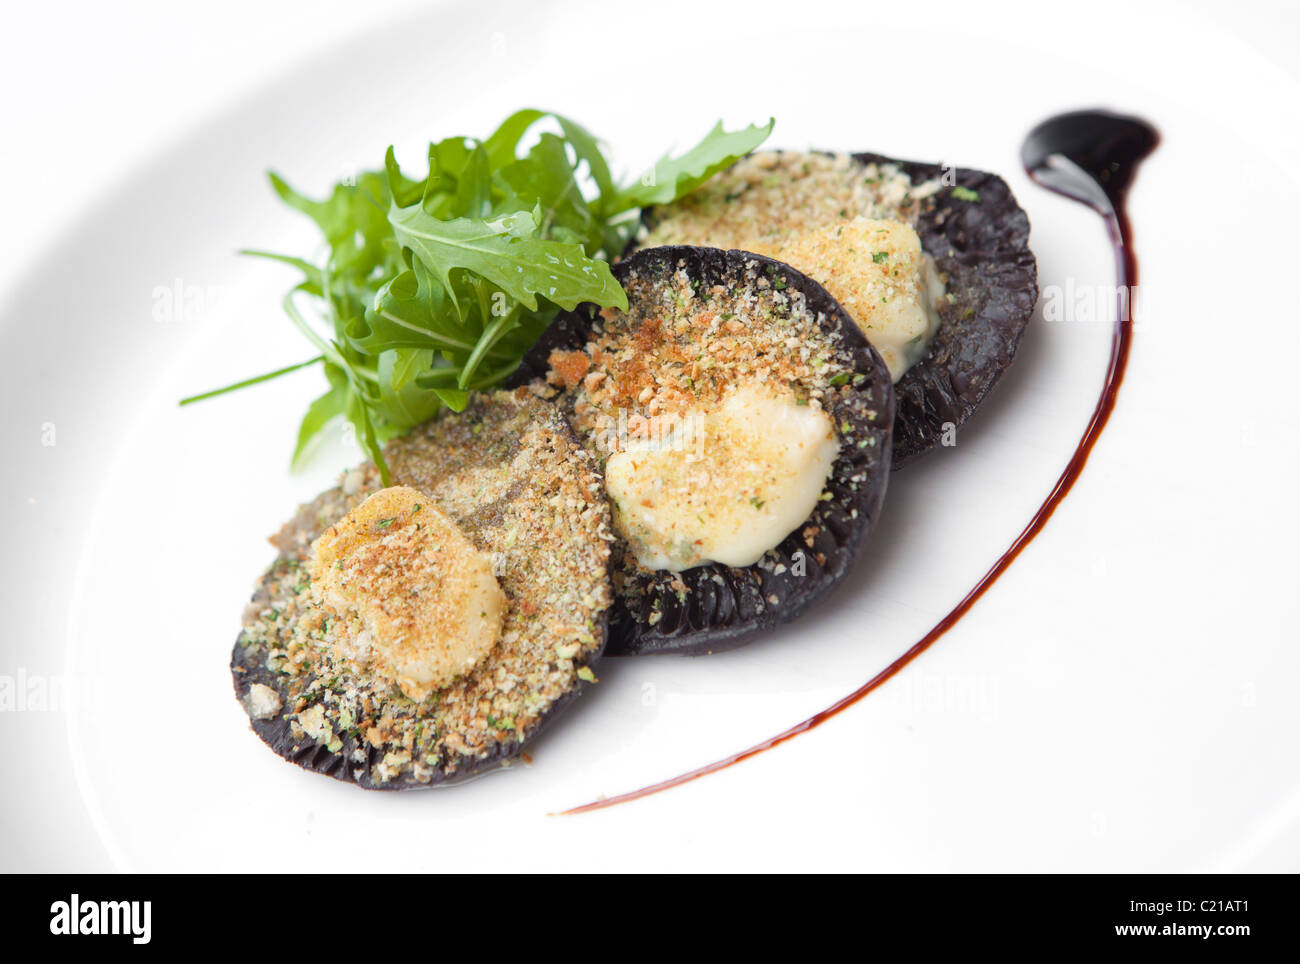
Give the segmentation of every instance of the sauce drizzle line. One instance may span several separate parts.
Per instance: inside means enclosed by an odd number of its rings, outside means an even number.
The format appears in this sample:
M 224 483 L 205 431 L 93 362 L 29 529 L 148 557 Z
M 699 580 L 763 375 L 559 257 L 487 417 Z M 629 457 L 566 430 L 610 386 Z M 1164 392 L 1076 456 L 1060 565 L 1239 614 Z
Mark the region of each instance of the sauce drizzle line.
M 1079 478 L 1095 444 L 1109 421 L 1125 374 L 1133 334 L 1130 313 L 1130 294 L 1138 279 L 1138 268 L 1124 202 L 1138 165 L 1157 146 L 1159 138 L 1154 128 L 1142 120 L 1101 111 L 1082 111 L 1056 116 L 1037 126 L 1026 138 L 1021 153 L 1027 173 L 1042 186 L 1093 207 L 1105 219 L 1116 259 L 1118 302 L 1109 360 L 1101 393 L 1087 426 L 1071 458 L 1046 499 L 1014 541 L 962 600 L 916 643 L 869 680 L 828 707 L 777 734 L 736 753 L 668 779 L 637 789 L 561 811 L 561 815 L 579 814 L 635 800 L 688 783 L 741 762 L 815 728 L 867 696 L 907 666 L 949 630 L 1000 577 L 1042 529 Z

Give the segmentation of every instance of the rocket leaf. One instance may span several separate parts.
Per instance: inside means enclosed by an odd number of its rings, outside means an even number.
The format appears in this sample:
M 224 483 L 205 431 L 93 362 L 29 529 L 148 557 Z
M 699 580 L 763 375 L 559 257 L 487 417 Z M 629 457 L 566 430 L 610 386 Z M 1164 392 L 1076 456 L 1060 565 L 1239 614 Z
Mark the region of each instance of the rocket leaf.
M 303 195 L 273 172 L 270 185 L 285 204 L 314 220 L 328 249 L 319 260 L 250 249 L 245 253 L 293 267 L 302 278 L 283 300 L 284 310 L 317 351 L 316 358 L 182 400 L 186 403 L 248 386 L 322 361 L 330 389 L 311 403 L 299 427 L 292 464 L 300 464 L 323 429 L 342 417 L 355 428 L 359 443 L 388 480 L 381 444 L 434 415 L 441 407 L 462 411 L 471 391 L 488 389 L 507 378 L 558 311 L 586 302 L 625 309 L 627 298 L 610 271 L 610 260 L 621 253 L 637 227 L 635 208 L 677 200 L 764 141 L 773 123 L 728 133 L 719 124 L 699 144 L 677 157 L 666 156 L 641 178 L 619 187 L 598 138 L 570 118 L 529 108 L 515 112 L 484 140 L 456 136 L 429 143 L 427 172 L 420 178 L 405 174 L 389 146 L 381 167 L 339 180 L 322 201 Z M 318 318 L 311 321 L 295 303 L 295 293 L 316 301 Z M 556 129 L 542 132 L 520 153 L 535 126 L 545 122 Z

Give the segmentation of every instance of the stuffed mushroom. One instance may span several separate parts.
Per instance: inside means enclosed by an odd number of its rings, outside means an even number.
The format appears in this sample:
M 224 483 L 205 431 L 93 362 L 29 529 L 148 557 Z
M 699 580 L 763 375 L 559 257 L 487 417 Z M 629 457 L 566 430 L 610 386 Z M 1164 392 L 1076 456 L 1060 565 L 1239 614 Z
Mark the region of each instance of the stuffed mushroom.
M 617 541 L 613 569 L 617 596 L 610 643 L 611 654 L 657 652 L 707 653 L 733 646 L 760 630 L 794 618 L 843 580 L 880 512 L 889 470 L 893 393 L 887 368 L 846 313 L 820 285 L 785 264 L 747 252 L 681 246 L 643 249 L 617 265 L 614 273 L 628 294 L 628 311 L 581 306 L 560 316 L 531 351 L 515 380 L 562 401 L 580 438 L 603 465 Z
M 604 647 L 611 590 L 609 568 L 610 519 L 598 469 L 555 406 L 524 390 L 474 397 L 463 414 L 445 414 L 391 443 L 384 452 L 394 480 L 382 488 L 376 467 L 366 464 L 306 506 L 272 539 L 280 555 L 260 580 L 231 659 L 235 690 L 258 736 L 280 755 L 310 770 L 373 789 L 417 789 L 463 778 L 510 760 L 595 677 L 591 666 Z

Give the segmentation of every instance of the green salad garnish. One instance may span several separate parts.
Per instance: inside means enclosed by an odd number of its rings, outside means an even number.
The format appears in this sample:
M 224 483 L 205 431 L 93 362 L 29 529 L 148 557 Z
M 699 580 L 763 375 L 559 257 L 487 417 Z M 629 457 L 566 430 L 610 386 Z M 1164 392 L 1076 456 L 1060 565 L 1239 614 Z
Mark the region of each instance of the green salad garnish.
M 284 296 L 284 310 L 319 353 L 310 360 L 182 400 L 182 405 L 251 385 L 309 365 L 321 364 L 330 388 L 310 405 L 299 430 L 292 463 L 298 465 L 322 430 L 339 417 L 347 420 L 388 484 L 381 444 L 426 420 L 443 406 L 460 412 L 472 392 L 503 382 L 558 311 L 585 302 L 627 308 L 626 296 L 608 267 L 637 229 L 639 208 L 678 200 L 765 141 L 774 122 L 727 133 L 719 123 L 699 144 L 677 157 L 666 155 L 642 176 L 618 185 L 598 141 L 580 125 L 558 114 L 528 109 L 512 114 L 485 140 L 457 136 L 428 145 L 428 175 L 416 180 L 402 172 L 390 146 L 382 168 L 341 180 L 326 200 L 304 198 L 273 172 L 270 181 L 283 202 L 316 221 L 328 247 L 320 261 L 261 251 L 243 253 L 277 260 L 301 270 L 304 279 Z M 551 125 L 521 156 L 520 145 L 529 130 L 545 119 Z M 316 303 L 323 331 L 307 319 L 299 305 L 299 295 Z

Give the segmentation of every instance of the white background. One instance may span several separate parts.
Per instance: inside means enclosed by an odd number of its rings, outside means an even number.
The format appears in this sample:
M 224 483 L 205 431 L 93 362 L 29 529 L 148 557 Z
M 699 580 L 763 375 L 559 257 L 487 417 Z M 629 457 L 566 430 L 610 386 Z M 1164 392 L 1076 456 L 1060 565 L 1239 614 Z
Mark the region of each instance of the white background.
M 674 4 L 443 5 L 235 4 L 8 5 L 0 156 L 6 228 L 0 235 L 5 625 L 0 632 L 0 676 L 94 677 L 97 689 L 70 721 L 65 711 L 0 713 L 0 869 L 423 868 L 1296 869 L 1300 864 L 1294 599 L 1298 339 L 1291 296 L 1300 190 L 1295 113 L 1300 37 L 1292 4 L 926 4 L 906 16 L 870 5 Z M 260 171 L 274 165 L 315 191 L 346 170 L 376 163 L 389 139 L 414 159 L 421 138 L 481 132 L 511 109 L 536 102 L 572 113 L 604 135 L 631 169 L 724 116 L 733 125 L 777 114 L 776 145 L 868 149 L 1002 171 L 1030 212 L 1043 283 L 1104 283 L 1109 267 L 1100 227 L 1088 213 L 1032 189 L 1016 169 L 1016 143 L 1032 123 L 1060 109 L 1100 104 L 1147 113 L 1166 135 L 1132 202 L 1149 304 L 1118 411 L 1081 484 L 1036 544 L 964 622 L 898 680 L 833 723 L 738 768 L 645 802 L 575 819 L 545 813 L 693 767 L 776 731 L 854 687 L 925 632 L 1015 535 L 1063 465 L 1093 402 L 1109 340 L 1105 325 L 1035 323 L 1016 369 L 955 451 L 898 475 L 869 558 L 824 614 L 726 658 L 605 664 L 602 690 L 540 747 L 536 766 L 444 794 L 376 798 L 296 772 L 269 756 L 245 728 L 222 673 L 243 593 L 268 554 L 260 538 L 350 458 L 340 450 L 302 477 L 283 472 L 293 420 L 318 389 L 310 374 L 181 417 L 170 403 L 180 394 L 307 356 L 273 306 L 284 276 L 228 256 L 241 243 L 305 250 L 311 235 L 269 199 Z M 151 290 L 178 277 L 222 293 L 222 305 L 197 325 L 149 326 Z M 275 812 L 278 834 L 250 852 L 230 846 L 261 806 Z M 365 854 L 346 844 L 359 830 L 390 845 Z M 57 425 L 58 445 L 40 445 L 45 423 Z

